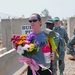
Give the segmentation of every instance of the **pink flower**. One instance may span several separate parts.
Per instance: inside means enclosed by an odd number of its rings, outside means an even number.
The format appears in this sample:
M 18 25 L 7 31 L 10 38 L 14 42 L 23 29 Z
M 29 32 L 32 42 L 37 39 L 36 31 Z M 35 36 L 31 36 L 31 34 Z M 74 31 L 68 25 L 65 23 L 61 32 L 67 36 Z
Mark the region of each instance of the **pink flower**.
M 47 44 L 42 47 L 42 52 L 44 53 L 51 52 L 51 49 Z

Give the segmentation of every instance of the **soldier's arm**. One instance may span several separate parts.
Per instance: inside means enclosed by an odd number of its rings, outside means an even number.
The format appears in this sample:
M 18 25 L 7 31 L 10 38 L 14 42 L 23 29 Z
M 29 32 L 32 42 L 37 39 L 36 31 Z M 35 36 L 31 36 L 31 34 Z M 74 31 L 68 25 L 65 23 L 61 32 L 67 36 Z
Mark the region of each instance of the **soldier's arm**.
M 59 56 L 59 60 L 62 60 L 64 57 L 65 52 L 64 49 L 65 51 L 64 46 L 64 41 L 61 37 L 60 35 L 59 37 L 59 41 L 58 50 Z
M 64 30 L 64 39 L 67 45 L 69 39 L 68 36 L 68 35 L 65 29 Z
M 67 46 L 68 48 L 68 52 L 69 50 L 70 54 L 75 55 L 74 47 L 73 47 L 75 44 L 75 35 L 69 42 Z

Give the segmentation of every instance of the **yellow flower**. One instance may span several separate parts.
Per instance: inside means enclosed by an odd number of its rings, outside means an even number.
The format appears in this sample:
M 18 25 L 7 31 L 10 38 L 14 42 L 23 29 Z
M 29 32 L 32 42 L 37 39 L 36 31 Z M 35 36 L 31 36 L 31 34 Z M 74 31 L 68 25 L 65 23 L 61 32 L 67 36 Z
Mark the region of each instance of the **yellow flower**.
M 26 38 L 26 34 L 24 34 L 20 36 L 20 39 L 25 40 Z
M 24 44 L 24 43 L 26 39 L 26 34 L 24 34 L 20 36 L 20 40 L 16 43 L 19 45 Z
M 34 50 L 35 46 L 34 44 L 29 44 L 30 48 L 29 47 L 28 52 L 32 52 Z
M 24 40 L 21 40 L 16 43 L 19 45 L 20 45 L 24 43 Z

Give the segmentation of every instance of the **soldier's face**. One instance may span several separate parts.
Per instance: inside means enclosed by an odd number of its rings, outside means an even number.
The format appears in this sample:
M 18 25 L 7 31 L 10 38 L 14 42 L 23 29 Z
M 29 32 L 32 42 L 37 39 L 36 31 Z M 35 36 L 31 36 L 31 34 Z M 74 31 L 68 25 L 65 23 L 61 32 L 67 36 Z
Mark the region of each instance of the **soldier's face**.
M 46 28 L 48 28 L 52 30 L 54 26 L 54 24 L 48 23 L 46 24 Z
M 60 25 L 60 21 L 58 20 L 56 21 L 54 21 L 54 25 L 55 27 L 59 27 Z

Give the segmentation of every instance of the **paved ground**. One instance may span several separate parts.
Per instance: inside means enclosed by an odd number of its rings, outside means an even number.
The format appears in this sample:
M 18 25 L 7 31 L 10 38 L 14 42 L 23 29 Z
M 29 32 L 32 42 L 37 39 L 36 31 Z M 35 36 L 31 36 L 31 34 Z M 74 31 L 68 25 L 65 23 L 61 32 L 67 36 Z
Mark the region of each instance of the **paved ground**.
M 65 68 L 64 75 L 75 75 L 75 60 L 70 60 L 69 61 L 68 56 L 65 52 L 66 56 L 65 54 Z M 26 75 L 26 70 L 25 72 L 21 75 Z M 59 71 L 58 74 L 59 75 Z

